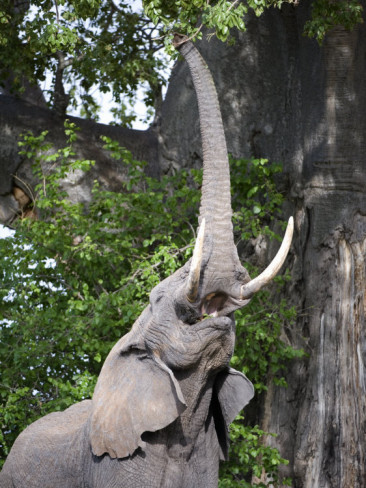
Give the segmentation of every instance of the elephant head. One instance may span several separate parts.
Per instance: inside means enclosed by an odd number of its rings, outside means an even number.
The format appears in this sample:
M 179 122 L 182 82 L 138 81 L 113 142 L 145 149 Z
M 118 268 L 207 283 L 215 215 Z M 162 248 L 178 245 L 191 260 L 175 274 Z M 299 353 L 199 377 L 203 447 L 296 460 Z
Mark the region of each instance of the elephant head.
M 242 374 L 229 369 L 228 365 L 233 352 L 235 337 L 235 327 L 233 312 L 247 304 L 251 297 L 275 276 L 285 260 L 291 241 L 293 224 L 291 219 L 280 251 L 267 269 L 252 281 L 240 262 L 233 237 L 229 165 L 222 121 L 216 92 L 210 72 L 195 47 L 184 36 L 176 35 L 173 43 L 188 62 L 197 95 L 203 148 L 203 163 L 204 169 L 198 233 L 192 260 L 152 290 L 149 304 L 132 328 L 113 348 L 104 365 L 93 398 L 93 411 L 90 424 L 90 436 L 93 453 L 100 456 L 107 451 L 110 456 L 122 458 L 132 454 L 137 448 L 145 445 L 143 432 L 155 432 L 166 427 L 180 416 L 190 418 L 202 398 L 205 386 L 209 382 L 215 388 L 225 422 L 227 426 L 253 395 L 252 385 Z

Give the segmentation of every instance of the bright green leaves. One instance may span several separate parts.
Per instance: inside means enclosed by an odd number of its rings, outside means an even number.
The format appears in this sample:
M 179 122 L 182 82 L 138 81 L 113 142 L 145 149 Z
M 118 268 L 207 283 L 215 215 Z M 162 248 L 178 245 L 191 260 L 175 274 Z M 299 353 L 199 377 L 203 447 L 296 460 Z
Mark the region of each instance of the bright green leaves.
M 70 3 L 74 10 L 74 15 L 82 20 L 95 19 L 102 4 L 102 0 L 71 0 Z M 67 18 L 68 15 L 66 11 L 63 16 Z M 65 4 L 66 2 L 64 1 L 60 4 Z M 71 12 L 70 13 L 72 16 Z
M 169 53 L 173 55 L 174 51 L 171 45 L 171 37 L 174 32 L 185 34 L 193 39 L 202 37 L 201 31 L 202 27 L 208 28 L 210 36 L 215 35 L 224 43 L 229 37 L 230 33 L 230 29 L 235 27 L 240 30 L 245 31 L 244 14 L 247 10 L 245 3 L 241 2 L 226 0 L 219 0 L 211 4 L 205 0 L 201 0 L 187 1 L 183 0 L 171 1 L 166 2 L 161 0 L 145 0 L 143 3 L 146 14 L 157 24 L 162 23 L 167 36 L 165 44 Z
M 25 26 L 25 38 L 30 50 L 33 54 L 39 53 L 40 55 L 49 56 L 55 54 L 58 50 L 63 51 L 69 55 L 73 55 L 79 44 L 79 37 L 76 29 L 63 22 L 58 21 L 53 13 L 48 12 L 43 15 L 32 18 L 26 21 Z
M 247 9 L 244 3 L 231 2 L 227 0 L 222 0 L 211 6 L 207 6 L 202 15 L 202 23 L 210 29 L 213 29 L 218 39 L 224 42 L 227 40 L 230 34 L 230 29 L 234 27 L 241 31 L 245 31 L 244 14 L 246 13 Z
M 282 171 L 281 165 L 273 163 L 269 164 L 268 160 L 264 159 L 241 159 L 235 160 L 231 158 L 232 197 L 234 202 L 238 199 L 238 205 L 233 204 L 234 212 L 233 216 L 234 228 L 236 232 L 240 233 L 240 239 L 247 240 L 253 236 L 255 237 L 262 233 L 274 237 L 274 233 L 270 230 L 269 225 L 276 217 L 276 212 L 283 202 L 283 195 L 277 191 L 274 181 L 275 176 Z
M 282 458 L 277 449 L 271 447 L 266 444 L 266 437 L 277 437 L 273 434 L 270 434 L 260 429 L 258 426 L 252 427 L 245 426 L 243 422 L 243 417 L 239 415 L 235 421 L 230 427 L 230 437 L 232 441 L 229 462 L 222 464 L 220 471 L 220 475 L 219 488 L 250 488 L 254 486 L 258 488 L 291 486 L 290 479 L 279 479 L 278 466 L 281 464 L 288 464 L 288 461 Z M 255 485 L 245 480 L 253 477 L 257 478 Z M 264 475 L 272 481 L 267 485 Z
M 10 25 L 11 18 L 9 14 L 6 12 L 2 10 L 0 10 L 0 46 L 5 49 L 9 41 L 8 37 L 4 32 Z
M 359 23 L 363 22 L 362 14 L 363 12 L 363 8 L 359 1 L 355 0 L 336 1 L 332 0 L 314 0 L 312 6 L 312 19 L 306 22 L 304 32 L 307 36 L 316 38 L 321 43 L 324 39 L 326 33 L 336 26 L 342 26 L 349 30 L 353 28 Z

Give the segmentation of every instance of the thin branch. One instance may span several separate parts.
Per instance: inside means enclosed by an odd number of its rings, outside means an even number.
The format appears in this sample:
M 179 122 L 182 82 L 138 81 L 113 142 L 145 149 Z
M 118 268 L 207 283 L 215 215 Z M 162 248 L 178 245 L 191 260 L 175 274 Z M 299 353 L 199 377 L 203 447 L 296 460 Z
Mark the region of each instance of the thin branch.
M 235 0 L 230 6 L 227 11 L 227 13 L 231 11 L 229 10 L 233 10 L 232 9 L 237 3 L 239 3 L 239 0 Z
M 112 9 L 113 10 L 119 13 L 123 14 L 123 11 L 115 4 L 113 0 L 108 0 L 108 2 L 110 5 Z
M 60 19 L 58 5 L 57 0 L 54 0 L 55 7 L 56 13 L 56 20 L 57 24 L 60 24 Z

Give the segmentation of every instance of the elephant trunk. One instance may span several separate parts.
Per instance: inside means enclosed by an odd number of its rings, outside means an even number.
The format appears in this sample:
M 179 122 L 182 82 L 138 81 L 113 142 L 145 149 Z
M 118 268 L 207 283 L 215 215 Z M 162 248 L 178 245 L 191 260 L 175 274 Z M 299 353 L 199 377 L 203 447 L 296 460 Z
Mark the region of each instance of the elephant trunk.
M 175 34 L 174 44 L 188 63 L 197 96 L 203 152 L 203 178 L 199 222 L 205 219 L 206 234 L 204 253 L 204 261 L 209 260 L 209 267 L 215 270 L 216 277 L 220 275 L 220 269 L 224 268 L 227 274 L 228 258 L 236 267 L 239 262 L 233 235 L 229 164 L 224 129 L 216 89 L 210 72 L 205 62 L 196 48 L 186 37 Z
M 189 302 L 200 302 L 203 313 L 226 314 L 245 305 L 254 293 L 258 291 L 276 275 L 285 260 L 291 243 L 293 230 L 293 220 L 290 219 L 284 242 L 274 260 L 260 276 L 251 281 L 247 272 L 240 262 L 234 240 L 232 217 L 229 164 L 223 124 L 216 90 L 210 71 L 200 54 L 186 36 L 175 34 L 173 43 L 187 61 L 193 81 L 197 97 L 203 150 L 203 181 L 199 220 L 200 224 L 199 238 L 197 241 L 187 282 L 186 295 Z

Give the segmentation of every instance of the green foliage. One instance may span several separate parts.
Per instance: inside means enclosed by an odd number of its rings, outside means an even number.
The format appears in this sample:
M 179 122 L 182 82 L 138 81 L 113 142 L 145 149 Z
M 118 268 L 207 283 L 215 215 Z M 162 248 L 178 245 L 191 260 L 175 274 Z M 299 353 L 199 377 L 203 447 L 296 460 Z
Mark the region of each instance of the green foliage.
M 363 14 L 363 8 L 359 1 L 355 0 L 347 0 L 343 1 L 335 0 L 315 0 L 312 5 L 312 18 L 305 23 L 304 33 L 310 37 L 317 38 L 318 42 L 322 43 L 327 32 L 337 26 L 342 26 L 349 30 L 355 27 L 356 23 L 363 23 L 362 12 Z
M 135 93 L 138 87 L 143 85 L 147 91 L 146 102 L 153 105 L 154 98 L 153 93 L 166 82 L 162 73 L 168 64 L 166 58 L 155 55 L 164 44 L 152 40 L 160 36 L 159 31 L 141 11 L 134 11 L 130 2 L 120 1 L 116 3 L 111 0 L 55 1 L 33 0 L 29 2 L 19 2 L 20 7 L 15 7 L 13 0 L 3 0 L 0 9 L 0 82 L 11 78 L 14 91 L 24 90 L 23 82 L 25 78 L 35 84 L 44 81 L 48 72 L 54 75 L 60 74 L 70 96 L 70 103 L 75 109 L 81 103 L 82 115 L 97 118 L 99 109 L 94 94 L 97 88 L 102 93 L 110 92 L 113 99 L 118 105 Z M 53 104 L 54 85 L 50 93 L 50 103 Z
M 244 241 L 263 233 L 271 237 L 278 237 L 270 230 L 269 225 L 277 216 L 277 211 L 283 202 L 283 195 L 277 191 L 274 181 L 274 176 L 282 171 L 282 165 L 274 163 L 270 165 L 266 159 L 240 159 L 236 160 L 230 157 L 232 188 L 232 195 L 234 211 L 233 217 L 234 229 Z
M 288 461 L 282 458 L 277 449 L 265 445 L 263 441 L 266 436 L 275 437 L 275 434 L 269 434 L 260 429 L 258 426 L 251 427 L 245 426 L 243 422 L 244 418 L 240 414 L 230 428 L 231 445 L 229 462 L 221 466 L 219 484 L 219 488 L 250 488 L 254 486 L 259 488 L 283 486 L 291 486 L 290 479 L 280 479 L 278 473 L 278 467 L 282 464 L 287 465 Z M 255 477 L 259 480 L 264 474 L 271 479 L 270 486 L 265 482 L 256 482 L 253 484 L 245 479 Z
M 293 307 L 289 308 L 283 299 L 278 305 L 271 303 L 268 291 L 263 291 L 255 296 L 243 311 L 238 312 L 236 316 L 237 328 L 237 340 L 235 352 L 231 362 L 232 366 L 239 369 L 249 377 L 253 383 L 256 391 L 260 392 L 267 389 L 266 385 L 269 373 L 275 384 L 282 386 L 287 386 L 283 373 L 289 360 L 303 355 L 303 351 L 294 349 L 283 341 L 281 334 L 282 327 L 289 327 L 293 325 L 296 315 L 296 311 Z M 243 365 L 243 358 L 246 359 Z
M 94 162 L 77 160 L 74 152 L 75 126 L 66 121 L 67 146 L 56 152 L 48 142 L 46 131 L 36 137 L 28 133 L 21 143 L 21 154 L 34 162 L 34 170 L 40 182 L 36 189 L 34 204 L 43 219 L 18 221 L 14 238 L 0 240 L 1 277 L 0 354 L 0 426 L 1 460 L 5 458 L 13 442 L 22 429 L 40 416 L 66 407 L 91 395 L 102 364 L 114 343 L 128 331 L 147 303 L 150 291 L 159 282 L 184 264 L 191 257 L 200 196 L 201 171 L 193 170 L 156 180 L 143 174 L 144 164 L 133 159 L 130 153 L 108 138 L 104 138 L 105 148 L 121 165 L 125 175 L 121 194 L 104 191 L 95 182 L 92 200 L 88 206 L 70 203 L 60 187 L 60 181 L 74 171 L 87 171 Z M 262 292 L 237 316 L 238 338 L 233 364 L 248 375 L 258 391 L 264 390 L 268 372 L 281 386 L 285 383 L 282 372 L 287 360 L 300 354 L 281 342 L 280 329 L 282 321 L 290 325 L 295 311 L 287 309 L 284 301 L 276 306 L 270 304 L 268 293 Z M 268 226 L 282 201 L 273 184 L 273 177 L 281 168 L 264 160 L 233 161 L 233 206 L 242 209 L 235 214 L 238 239 L 257 236 L 264 223 Z M 226 467 L 222 479 L 223 486 L 250 486 L 243 479 L 248 473 L 263 470 L 273 474 L 281 460 L 277 451 L 265 446 L 262 432 L 244 425 L 240 417 L 233 425 L 232 463 Z M 260 210 L 253 213 L 254 206 Z
M 245 26 L 243 17 L 247 10 L 246 4 L 239 2 L 232 2 L 228 0 L 220 0 L 211 4 L 205 0 L 196 0 L 192 1 L 180 0 L 176 1 L 150 0 L 145 0 L 143 3 L 145 12 L 152 20 L 155 24 L 162 23 L 165 31 L 168 35 L 166 39 L 166 46 L 171 55 L 175 53 L 171 45 L 171 36 L 173 32 L 183 33 L 193 38 L 201 38 L 202 36 L 200 32 L 203 26 L 212 29 L 213 33 L 222 41 L 224 42 L 228 39 L 231 28 L 235 27 L 241 30 L 245 30 Z

